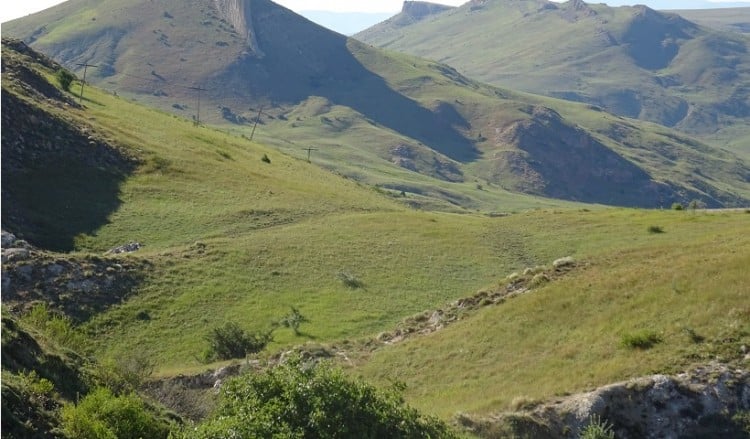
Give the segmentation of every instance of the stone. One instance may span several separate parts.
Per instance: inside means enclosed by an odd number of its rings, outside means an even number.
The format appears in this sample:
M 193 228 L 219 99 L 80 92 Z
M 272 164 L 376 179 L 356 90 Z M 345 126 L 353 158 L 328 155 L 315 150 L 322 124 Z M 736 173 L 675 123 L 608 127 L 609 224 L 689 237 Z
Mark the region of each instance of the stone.
M 143 247 L 141 243 L 137 242 L 133 242 L 117 247 L 113 248 L 106 252 L 106 254 L 116 254 L 131 253 L 139 250 Z
M 10 248 L 8 249 L 3 249 L 2 254 L 2 262 L 4 263 L 14 261 L 22 261 L 30 259 L 31 254 L 29 250 L 24 248 Z
M 11 247 L 15 242 L 17 237 L 13 234 L 9 232 L 3 230 L 2 233 L 1 241 L 1 245 L 3 249 Z

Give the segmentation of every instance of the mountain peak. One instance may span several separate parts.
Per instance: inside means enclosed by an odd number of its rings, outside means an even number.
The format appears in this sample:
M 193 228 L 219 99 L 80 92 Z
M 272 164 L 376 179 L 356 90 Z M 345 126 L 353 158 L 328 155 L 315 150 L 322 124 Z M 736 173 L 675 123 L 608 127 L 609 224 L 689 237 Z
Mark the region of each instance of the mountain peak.
M 428 16 L 443 12 L 447 10 L 454 9 L 453 7 L 444 5 L 421 1 L 404 1 L 401 13 L 415 20 L 416 21 L 421 20 Z

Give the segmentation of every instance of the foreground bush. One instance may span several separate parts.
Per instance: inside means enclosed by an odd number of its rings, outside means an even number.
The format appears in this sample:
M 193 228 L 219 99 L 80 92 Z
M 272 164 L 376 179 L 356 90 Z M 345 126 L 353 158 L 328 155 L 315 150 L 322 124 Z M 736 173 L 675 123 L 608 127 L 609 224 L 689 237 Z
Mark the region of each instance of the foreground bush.
M 146 438 L 153 439 L 166 438 L 169 432 L 168 426 L 159 420 L 147 410 L 142 400 L 136 394 L 116 396 L 106 388 L 98 388 L 81 400 L 79 404 L 65 406 L 62 410 L 62 428 L 65 436 L 74 439 L 135 439 Z
M 439 420 L 422 416 L 418 411 L 407 406 L 397 389 L 380 390 L 359 380 L 347 377 L 339 370 L 323 365 L 309 366 L 296 359 L 260 374 L 249 374 L 230 381 L 224 385 L 221 392 L 219 406 L 212 419 L 195 429 L 186 430 L 182 437 L 187 439 L 230 438 L 244 439 L 257 438 L 282 438 L 317 439 L 356 438 L 360 439 L 377 438 L 455 438 L 454 434 Z

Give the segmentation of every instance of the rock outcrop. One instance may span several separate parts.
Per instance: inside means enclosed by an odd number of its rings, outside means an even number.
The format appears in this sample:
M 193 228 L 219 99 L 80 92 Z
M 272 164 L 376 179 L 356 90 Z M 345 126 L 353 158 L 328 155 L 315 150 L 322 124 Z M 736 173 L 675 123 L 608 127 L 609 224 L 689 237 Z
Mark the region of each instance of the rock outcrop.
M 656 375 L 639 378 L 602 387 L 590 392 L 558 399 L 521 412 L 501 414 L 490 418 L 474 419 L 468 416 L 461 416 L 459 422 L 483 438 L 494 438 L 501 434 L 531 435 L 536 438 L 575 438 L 593 419 L 598 418 L 611 425 L 617 439 L 695 438 L 699 437 L 726 438 L 747 438 L 749 425 L 745 415 L 750 411 L 750 371 L 721 364 L 711 364 L 676 376 Z

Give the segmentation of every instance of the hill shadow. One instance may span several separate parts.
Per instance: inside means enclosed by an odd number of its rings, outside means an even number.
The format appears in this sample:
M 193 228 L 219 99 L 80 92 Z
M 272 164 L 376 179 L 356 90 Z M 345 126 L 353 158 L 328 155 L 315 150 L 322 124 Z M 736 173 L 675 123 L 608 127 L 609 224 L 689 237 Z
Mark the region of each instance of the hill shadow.
M 120 207 L 120 186 L 136 166 L 136 162 L 109 145 L 81 131 L 76 127 L 38 108 L 2 89 L 2 108 L 9 110 L 2 113 L 2 227 L 23 238 L 39 248 L 64 252 L 74 250 L 75 238 L 82 234 L 93 234 L 108 222 L 108 217 Z
M 385 79 L 365 67 L 350 51 L 347 37 L 328 30 L 266 0 L 253 1 L 252 14 L 246 11 L 249 30 L 260 48 L 259 52 L 248 51 L 215 80 L 227 94 L 223 98 L 236 100 L 238 95 L 251 99 L 266 98 L 275 102 L 297 104 L 313 96 L 324 97 L 334 104 L 350 107 L 363 115 L 370 121 L 416 140 L 457 161 L 466 162 L 474 160 L 479 154 L 472 141 L 463 136 L 457 127 L 468 126 L 468 121 L 453 118 L 449 121 L 389 87 Z M 378 62 L 388 61 L 384 58 Z

